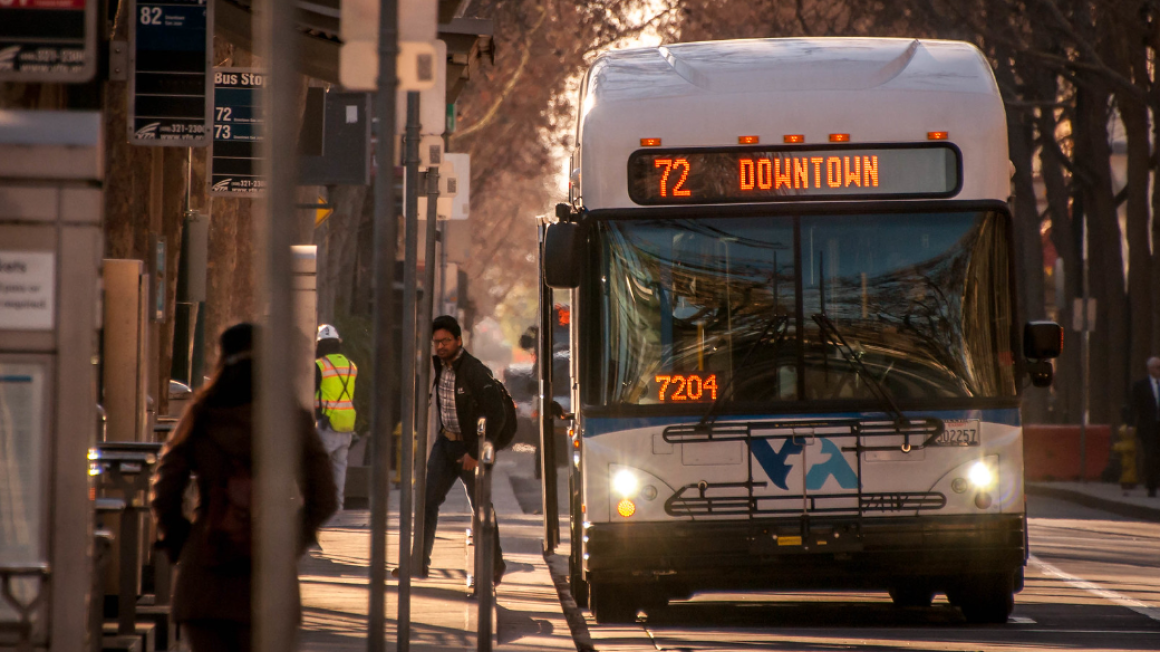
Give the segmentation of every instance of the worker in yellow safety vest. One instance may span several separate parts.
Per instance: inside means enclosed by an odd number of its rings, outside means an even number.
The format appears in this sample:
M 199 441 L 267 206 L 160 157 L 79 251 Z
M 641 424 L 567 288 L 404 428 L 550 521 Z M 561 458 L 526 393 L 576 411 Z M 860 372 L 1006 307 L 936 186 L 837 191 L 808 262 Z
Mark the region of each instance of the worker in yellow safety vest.
M 356 414 L 353 400 L 358 367 L 341 352 L 341 339 L 336 328 L 327 324 L 318 327 L 316 342 L 315 378 L 315 413 L 319 434 L 330 457 L 337 494 L 339 510 L 343 507 L 345 482 L 348 460 L 348 453 L 354 433 Z

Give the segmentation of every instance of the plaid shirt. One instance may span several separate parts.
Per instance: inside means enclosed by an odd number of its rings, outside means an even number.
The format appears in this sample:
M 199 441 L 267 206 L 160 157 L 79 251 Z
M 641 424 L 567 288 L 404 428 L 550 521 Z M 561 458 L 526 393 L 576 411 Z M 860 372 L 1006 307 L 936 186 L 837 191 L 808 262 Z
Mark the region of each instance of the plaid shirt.
M 440 374 L 437 391 L 437 396 L 439 404 L 439 411 L 442 425 L 444 429 L 453 434 L 460 435 L 461 431 L 456 409 L 455 394 L 455 382 L 456 378 L 454 362 L 460 359 L 464 350 L 461 348 L 451 363 L 443 362 L 443 368 Z

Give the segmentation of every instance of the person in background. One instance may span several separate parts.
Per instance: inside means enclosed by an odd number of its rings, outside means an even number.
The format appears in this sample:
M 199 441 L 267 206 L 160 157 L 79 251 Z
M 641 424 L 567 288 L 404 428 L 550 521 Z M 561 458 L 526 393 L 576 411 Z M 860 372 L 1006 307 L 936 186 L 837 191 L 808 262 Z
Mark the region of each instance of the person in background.
M 1131 394 L 1131 409 L 1137 436 L 1141 446 L 1143 479 L 1147 488 L 1149 497 L 1155 497 L 1157 488 L 1160 483 L 1160 357 L 1153 356 L 1146 361 L 1148 376 L 1134 383 Z
M 479 417 L 487 417 L 487 436 L 490 440 L 505 418 L 501 395 L 489 369 L 463 348 L 461 327 L 453 317 L 444 315 L 433 320 L 432 339 L 434 352 L 436 408 L 439 419 L 439 434 L 431 450 L 427 465 L 423 563 L 418 576 L 424 577 L 428 574 L 435 538 L 439 509 L 458 477 L 463 483 L 473 510 L 475 506 L 475 490 L 474 473 L 479 447 L 476 425 Z M 494 546 L 495 554 L 494 580 L 498 585 L 506 568 L 502 555 L 497 527 Z
M 316 343 L 315 378 L 315 415 L 319 434 L 331 461 L 334 480 L 337 490 L 338 510 L 343 509 L 348 458 L 356 420 L 356 413 L 353 401 L 358 370 L 356 365 L 341 352 L 341 339 L 336 328 L 325 324 L 318 328 Z
M 253 366 L 251 357 L 254 327 L 246 322 L 227 329 L 221 337 L 220 363 L 213 377 L 196 395 L 164 447 L 152 480 L 151 507 L 159 535 L 158 545 L 177 565 L 171 613 L 193 652 L 234 652 L 251 650 L 251 575 L 253 567 L 251 517 L 253 446 Z M 336 498 L 329 462 L 309 413 L 300 406 L 295 412 L 296 431 L 285 435 L 301 449 L 297 483 L 302 496 L 297 551 L 302 554 L 320 526 L 336 510 Z M 182 507 L 186 489 L 195 474 L 198 493 L 197 506 L 191 523 Z M 294 604 L 301 605 L 295 582 Z

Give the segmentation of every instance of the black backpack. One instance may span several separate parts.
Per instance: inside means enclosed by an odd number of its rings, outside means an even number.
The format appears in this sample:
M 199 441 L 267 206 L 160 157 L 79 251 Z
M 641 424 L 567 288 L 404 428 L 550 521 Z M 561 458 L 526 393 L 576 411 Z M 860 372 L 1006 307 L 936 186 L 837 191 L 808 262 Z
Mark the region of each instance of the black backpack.
M 496 431 L 493 444 L 497 450 L 504 450 L 510 446 L 515 436 L 518 426 L 518 418 L 515 403 L 503 383 L 496 380 L 504 410 L 504 420 L 501 426 Z

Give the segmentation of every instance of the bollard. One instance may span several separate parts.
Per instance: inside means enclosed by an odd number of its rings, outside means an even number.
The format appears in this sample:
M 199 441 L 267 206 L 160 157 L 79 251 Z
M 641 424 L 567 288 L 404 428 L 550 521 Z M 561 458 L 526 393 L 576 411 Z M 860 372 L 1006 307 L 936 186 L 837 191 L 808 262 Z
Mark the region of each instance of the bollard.
M 473 519 L 475 528 L 475 587 L 478 603 L 477 626 L 477 651 L 482 652 L 492 652 L 492 613 L 494 609 L 494 566 L 495 516 L 491 506 L 491 472 L 495 456 L 494 446 L 486 437 L 486 418 L 479 418 L 477 432 L 479 441 L 478 462 L 475 471 L 475 515 Z

